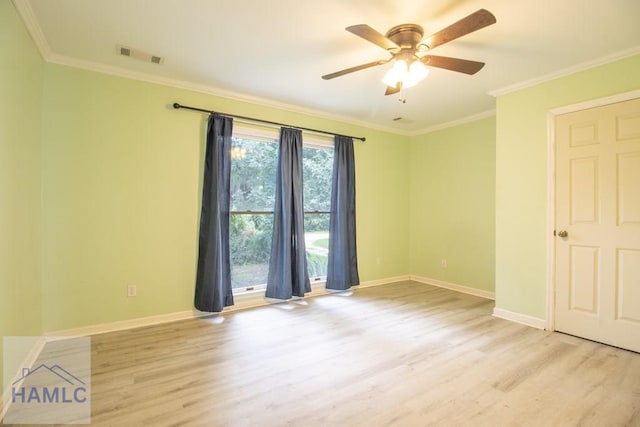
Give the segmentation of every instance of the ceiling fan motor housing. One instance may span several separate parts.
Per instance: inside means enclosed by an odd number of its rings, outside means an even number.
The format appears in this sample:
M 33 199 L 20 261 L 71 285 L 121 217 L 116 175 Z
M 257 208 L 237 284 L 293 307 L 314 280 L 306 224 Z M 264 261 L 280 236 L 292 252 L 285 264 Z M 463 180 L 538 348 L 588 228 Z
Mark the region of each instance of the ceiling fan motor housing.
M 402 24 L 392 28 L 386 33 L 386 37 L 403 49 L 408 49 L 415 50 L 422 40 L 423 39 L 424 31 L 420 25 L 414 24 Z

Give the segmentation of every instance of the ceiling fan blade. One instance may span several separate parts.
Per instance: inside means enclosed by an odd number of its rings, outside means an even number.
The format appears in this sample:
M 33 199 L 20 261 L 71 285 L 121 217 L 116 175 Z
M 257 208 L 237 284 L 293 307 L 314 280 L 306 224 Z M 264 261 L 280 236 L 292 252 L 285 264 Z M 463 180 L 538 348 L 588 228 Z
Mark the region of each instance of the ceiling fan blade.
M 427 45 L 431 49 L 465 35 L 490 25 L 496 23 L 496 18 L 492 13 L 484 9 L 481 9 L 473 13 L 423 40 L 423 44 Z
M 399 47 L 398 45 L 374 29 L 369 26 L 365 24 L 360 24 L 347 27 L 345 29 L 350 32 L 358 36 L 387 50 L 398 49 Z
M 347 74 L 357 71 L 387 63 L 390 59 L 386 60 L 380 60 L 360 65 L 342 70 L 333 73 L 327 74 L 322 76 L 322 79 L 328 80 Z
M 391 95 L 397 93 L 401 91 L 402 83 L 403 82 L 398 82 L 396 86 L 395 87 L 387 86 L 386 85 L 385 95 Z
M 421 58 L 421 60 L 424 64 L 433 67 L 441 68 L 471 75 L 476 73 L 484 67 L 485 63 L 463 59 L 439 56 L 427 55 Z

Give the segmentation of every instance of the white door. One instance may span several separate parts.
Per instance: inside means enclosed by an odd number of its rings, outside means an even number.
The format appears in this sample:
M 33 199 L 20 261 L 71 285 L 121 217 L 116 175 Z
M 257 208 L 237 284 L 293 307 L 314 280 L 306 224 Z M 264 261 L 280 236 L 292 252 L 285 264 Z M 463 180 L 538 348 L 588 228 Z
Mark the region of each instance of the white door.
M 627 101 L 557 116 L 555 121 L 556 161 L 556 241 L 556 289 L 555 330 L 640 352 L 640 99 Z

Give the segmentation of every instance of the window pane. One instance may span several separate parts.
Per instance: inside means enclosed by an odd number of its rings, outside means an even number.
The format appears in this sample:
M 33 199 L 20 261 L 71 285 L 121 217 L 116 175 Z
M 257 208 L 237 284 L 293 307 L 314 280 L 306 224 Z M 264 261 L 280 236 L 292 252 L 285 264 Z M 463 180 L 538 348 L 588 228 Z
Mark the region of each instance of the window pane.
M 333 161 L 333 154 L 334 152 L 332 148 L 303 147 L 303 177 L 304 207 L 305 211 L 315 211 L 315 210 L 328 212 L 330 210 L 331 196 L 331 188 Z
M 306 254 L 309 276 L 311 280 L 322 278 L 326 277 L 327 273 L 328 252 L 329 238 L 329 214 L 305 213 L 304 221 L 305 223 L 305 238 Z
M 272 211 L 275 203 L 275 174 L 278 149 L 277 144 L 272 142 L 258 141 L 233 137 L 231 172 L 231 211 Z
M 305 240 L 308 269 L 311 280 L 326 277 L 327 271 L 329 232 L 329 213 L 313 213 L 313 211 L 329 212 L 331 205 L 331 188 L 333 161 L 333 148 L 303 147 L 303 179 L 305 218 Z
M 231 173 L 231 199 L 230 234 L 231 279 L 233 288 L 242 290 L 248 287 L 257 287 L 266 285 L 273 226 L 273 214 L 234 214 L 233 211 L 273 211 L 275 199 L 275 175 L 278 146 L 273 142 L 243 137 L 234 137 L 232 146 Z
M 273 225 L 273 214 L 230 214 L 230 248 L 232 288 L 241 288 L 261 286 L 266 284 L 268 271 Z

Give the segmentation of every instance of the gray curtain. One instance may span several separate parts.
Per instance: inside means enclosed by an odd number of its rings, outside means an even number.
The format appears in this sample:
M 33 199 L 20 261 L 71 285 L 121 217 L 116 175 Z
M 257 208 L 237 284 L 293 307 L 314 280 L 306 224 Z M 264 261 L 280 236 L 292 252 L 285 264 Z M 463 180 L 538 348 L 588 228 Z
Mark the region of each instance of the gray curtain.
M 231 283 L 230 264 L 229 233 L 230 192 L 230 155 L 233 119 L 213 113 L 209 118 L 206 139 L 206 145 L 205 164 L 199 240 L 199 249 L 194 306 L 199 310 L 209 312 L 220 312 L 225 306 L 234 305 Z
M 266 292 L 266 297 L 280 299 L 288 299 L 294 296 L 302 297 L 305 293 L 311 291 L 306 259 L 304 235 L 304 220 L 302 178 L 302 131 L 298 129 L 280 128 L 279 155 L 277 169 L 273 232 L 271 253 Z
M 353 139 L 342 136 L 336 136 L 334 146 L 334 159 L 332 183 L 330 223 L 329 255 L 326 288 L 337 290 L 345 290 L 355 285 L 359 285 L 359 277 L 357 264 L 356 231 L 355 178 L 355 169 Z

